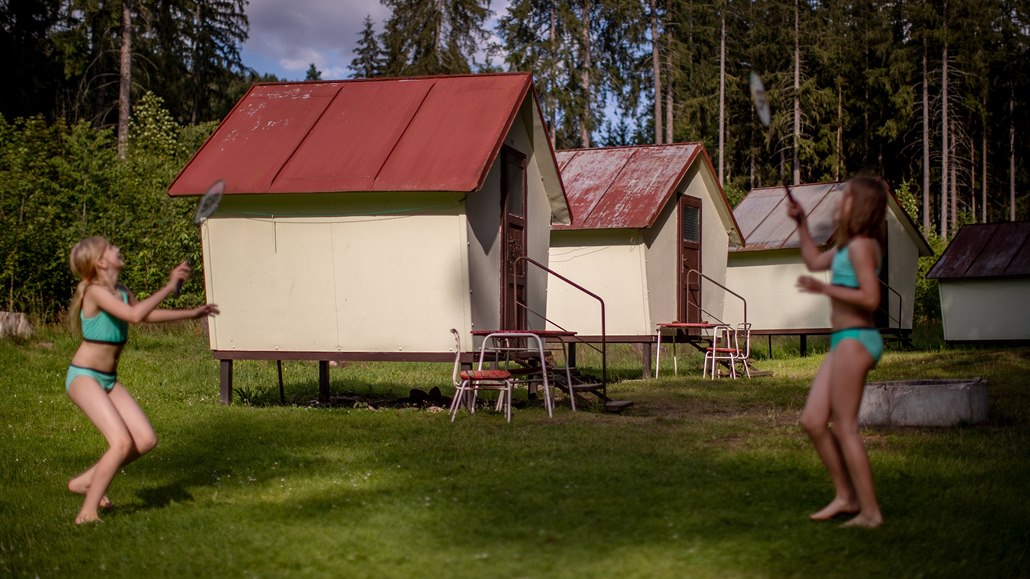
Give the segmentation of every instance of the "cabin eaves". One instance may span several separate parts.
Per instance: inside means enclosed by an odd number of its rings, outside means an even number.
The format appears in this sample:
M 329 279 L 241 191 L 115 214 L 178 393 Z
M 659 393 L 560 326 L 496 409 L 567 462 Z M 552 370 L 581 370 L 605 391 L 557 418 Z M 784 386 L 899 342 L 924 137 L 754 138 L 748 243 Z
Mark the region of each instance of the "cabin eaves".
M 1007 222 L 1003 223 L 977 224 L 964 225 L 926 276 L 931 279 L 948 280 L 1002 278 L 1030 276 L 1030 222 Z

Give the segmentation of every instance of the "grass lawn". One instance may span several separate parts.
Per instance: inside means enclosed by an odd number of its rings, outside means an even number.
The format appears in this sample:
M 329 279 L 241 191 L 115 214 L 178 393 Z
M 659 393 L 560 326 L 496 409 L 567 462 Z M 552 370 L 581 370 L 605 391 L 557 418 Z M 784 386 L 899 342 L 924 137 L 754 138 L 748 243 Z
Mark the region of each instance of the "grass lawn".
M 72 524 L 81 500 L 64 489 L 67 480 L 100 456 L 103 439 L 63 393 L 64 374 L 76 343 L 65 331 L 45 330 L 28 342 L 0 341 L 5 401 L 0 408 L 0 575 L 20 577 L 778 577 L 997 577 L 1030 576 L 1030 500 L 1030 347 L 888 352 L 871 380 L 985 376 L 989 383 L 990 423 L 948 428 L 866 429 L 865 434 L 886 522 L 880 530 L 842 529 L 837 522 L 811 523 L 806 516 L 830 500 L 833 488 L 797 422 L 810 378 L 823 354 L 756 360 L 775 376 L 749 380 L 702 381 L 699 356 L 681 360 L 679 378 L 664 369 L 662 380 L 625 380 L 608 388 L 611 396 L 636 402 L 624 415 L 571 411 L 563 403 L 550 420 L 540 405 L 521 405 L 508 425 L 499 413 L 461 414 L 453 425 L 445 412 L 390 407 L 386 402 L 435 385 L 450 393 L 450 365 L 356 363 L 331 370 L 332 391 L 373 402 L 321 409 L 302 403 L 318 393 L 314 363 L 285 365 L 286 393 L 294 404 L 279 406 L 274 363 L 237 363 L 238 403 L 227 407 L 218 402 L 218 370 L 197 325 L 166 330 L 135 329 L 119 372 L 150 417 L 161 440 L 157 450 L 123 470 L 109 492 L 117 508 L 102 514 L 104 523 L 83 527 Z M 611 362 L 620 376 L 639 375 L 639 360 L 628 350 Z

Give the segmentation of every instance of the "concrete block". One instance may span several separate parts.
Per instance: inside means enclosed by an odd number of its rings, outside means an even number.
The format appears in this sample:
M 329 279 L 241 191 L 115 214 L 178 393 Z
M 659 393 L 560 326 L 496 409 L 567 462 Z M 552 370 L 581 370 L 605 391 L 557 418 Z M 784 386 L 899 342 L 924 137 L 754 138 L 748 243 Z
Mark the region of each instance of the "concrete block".
M 966 379 L 942 380 L 917 380 L 868 383 L 865 388 L 859 415 L 860 424 L 868 426 L 950 426 L 962 423 L 976 424 L 987 420 L 987 400 L 986 381 L 978 377 Z

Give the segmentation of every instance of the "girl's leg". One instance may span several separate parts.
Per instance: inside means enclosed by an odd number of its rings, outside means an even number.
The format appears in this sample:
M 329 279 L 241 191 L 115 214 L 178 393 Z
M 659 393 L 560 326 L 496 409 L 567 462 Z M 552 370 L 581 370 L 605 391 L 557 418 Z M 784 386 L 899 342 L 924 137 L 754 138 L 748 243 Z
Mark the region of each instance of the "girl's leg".
M 839 355 L 833 370 L 834 387 L 831 399 L 833 419 L 833 433 L 837 439 L 855 489 L 860 509 L 858 515 L 845 525 L 849 526 L 878 527 L 882 522 L 882 516 L 876 497 L 869 459 L 860 435 L 858 417 L 866 377 L 873 364 L 873 358 L 860 342 L 848 339 L 840 342 L 836 350 Z
M 132 445 L 132 438 L 117 409 L 101 386 L 92 378 L 79 376 L 71 383 L 68 393 L 72 401 L 79 406 L 108 442 L 109 448 L 92 468 L 93 474 L 81 509 L 76 518 L 77 524 L 99 520 L 98 510 L 100 502 L 118 469 L 130 452 Z
M 132 438 L 132 446 L 129 454 L 122 466 L 126 465 L 155 448 L 157 444 L 156 434 L 149 420 L 127 389 L 119 381 L 108 396 L 117 409 Z
M 119 382 L 107 396 L 115 406 L 129 431 L 133 443 L 129 454 L 120 466 L 125 466 L 154 448 L 157 442 L 155 433 L 149 421 L 127 389 Z M 68 485 L 69 490 L 78 494 L 85 495 L 91 484 L 96 465 L 94 465 L 70 481 Z M 111 506 L 111 501 L 104 495 L 99 502 L 100 508 L 107 508 Z
M 810 515 L 811 520 L 828 520 L 840 513 L 856 512 L 859 507 L 854 488 L 843 459 L 838 441 L 829 430 L 829 421 L 831 413 L 832 376 L 835 365 L 835 350 L 825 358 L 813 380 L 801 419 L 802 425 L 812 441 L 818 454 L 831 477 L 835 490 L 835 497 L 828 505 L 819 511 Z

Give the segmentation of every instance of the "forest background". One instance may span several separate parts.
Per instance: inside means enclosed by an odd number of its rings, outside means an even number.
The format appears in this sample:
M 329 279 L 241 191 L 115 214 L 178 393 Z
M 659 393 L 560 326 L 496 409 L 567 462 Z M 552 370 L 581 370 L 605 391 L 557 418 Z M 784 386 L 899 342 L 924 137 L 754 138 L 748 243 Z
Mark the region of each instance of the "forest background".
M 703 141 L 733 205 L 752 187 L 840 180 L 862 170 L 882 175 L 939 253 L 963 223 L 1030 219 L 1030 174 L 1025 153 L 1030 93 L 1030 0 L 870 0 L 857 2 L 802 0 L 513 0 L 488 31 L 489 0 L 380 0 L 391 12 L 379 33 L 370 17 L 355 42 L 352 78 L 519 70 L 532 72 L 543 111 L 558 148 Z M 185 258 L 201 263 L 191 203 L 167 198 L 167 185 L 251 84 L 279 80 L 243 65 L 239 52 L 248 35 L 246 0 L 0 0 L 0 70 L 6 87 L 0 91 L 0 288 L 0 309 L 27 312 L 37 323 L 59 321 L 75 283 L 65 263 L 70 245 L 85 235 L 102 234 L 121 246 L 128 258 L 123 280 L 135 289 L 160 287 L 172 265 Z M 757 121 L 749 99 L 748 74 L 762 74 L 774 115 L 768 130 Z M 936 290 L 921 275 L 917 315 L 936 315 Z M 202 283 L 188 284 L 178 305 L 203 301 Z M 319 80 L 322 74 L 312 64 L 307 79 Z

